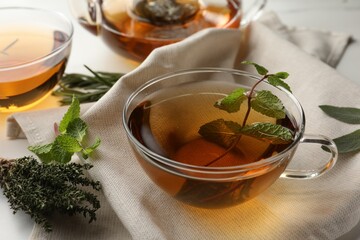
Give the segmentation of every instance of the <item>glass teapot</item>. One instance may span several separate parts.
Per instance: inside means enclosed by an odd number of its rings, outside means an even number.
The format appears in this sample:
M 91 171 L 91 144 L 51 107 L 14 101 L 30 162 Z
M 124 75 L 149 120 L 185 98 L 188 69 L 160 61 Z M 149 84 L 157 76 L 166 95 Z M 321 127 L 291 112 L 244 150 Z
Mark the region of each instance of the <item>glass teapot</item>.
M 102 37 L 105 43 L 116 52 L 136 60 L 144 60 L 152 50 L 159 47 L 179 41 L 203 29 L 212 27 L 221 28 L 238 28 L 245 25 L 254 18 L 259 11 L 265 6 L 266 0 L 251 0 L 247 1 L 243 0 L 69 0 L 74 15 L 78 20 L 80 24 L 93 33 Z

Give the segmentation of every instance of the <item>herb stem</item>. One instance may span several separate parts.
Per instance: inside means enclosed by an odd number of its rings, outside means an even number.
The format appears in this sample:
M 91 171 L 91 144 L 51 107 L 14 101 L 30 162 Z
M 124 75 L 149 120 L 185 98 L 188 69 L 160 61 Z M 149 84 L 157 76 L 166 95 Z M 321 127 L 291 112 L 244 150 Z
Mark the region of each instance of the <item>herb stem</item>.
M 269 75 L 265 74 L 260 80 L 256 82 L 252 88 L 250 89 L 247 100 L 247 110 L 242 123 L 242 126 L 245 126 L 249 116 L 251 109 L 251 103 L 253 92 L 254 94 L 255 89 L 258 85 L 259 84 L 267 78 L 268 78 Z M 239 134 L 231 145 L 220 155 L 205 165 L 203 166 L 209 166 L 222 158 L 230 152 L 239 142 L 242 136 L 243 135 Z
M 267 78 L 268 78 L 269 75 L 265 75 L 258 81 L 257 81 L 251 89 L 249 93 L 249 95 L 247 101 L 248 104 L 246 113 L 243 121 L 242 126 L 245 126 L 249 116 L 251 109 L 251 103 L 252 97 L 256 87 L 257 87 L 258 83 L 259 84 Z
M 226 155 L 237 145 L 240 140 L 242 135 L 238 135 L 238 136 L 235 140 L 231 145 L 231 146 L 227 148 L 225 152 L 224 152 L 220 155 L 205 165 L 203 166 L 209 166 L 214 163 L 221 159 L 222 158 Z

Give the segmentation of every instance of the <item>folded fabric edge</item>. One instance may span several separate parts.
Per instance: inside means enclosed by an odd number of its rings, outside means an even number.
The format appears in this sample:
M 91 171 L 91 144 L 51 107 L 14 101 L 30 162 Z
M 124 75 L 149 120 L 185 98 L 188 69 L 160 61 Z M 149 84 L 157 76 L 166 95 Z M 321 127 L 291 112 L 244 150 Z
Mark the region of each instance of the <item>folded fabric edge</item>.
M 10 115 L 6 120 L 6 136 L 10 139 L 26 139 L 26 136 L 23 131 L 21 127 L 18 123 L 14 117 L 14 116 Z
M 334 68 L 337 66 L 350 43 L 353 41 L 352 37 L 349 33 L 331 31 L 327 30 L 317 29 L 306 27 L 290 26 L 283 23 L 279 16 L 275 12 L 271 10 L 266 10 L 257 21 L 268 27 L 270 29 L 297 46 L 297 47 L 304 48 L 301 43 L 296 43 L 299 38 L 295 35 L 301 32 L 307 32 L 307 36 L 316 35 L 325 36 L 321 39 L 327 39 L 327 43 L 331 48 L 326 57 L 322 57 L 320 53 L 315 51 L 314 52 L 304 51 L 309 54 L 321 60 L 329 65 Z

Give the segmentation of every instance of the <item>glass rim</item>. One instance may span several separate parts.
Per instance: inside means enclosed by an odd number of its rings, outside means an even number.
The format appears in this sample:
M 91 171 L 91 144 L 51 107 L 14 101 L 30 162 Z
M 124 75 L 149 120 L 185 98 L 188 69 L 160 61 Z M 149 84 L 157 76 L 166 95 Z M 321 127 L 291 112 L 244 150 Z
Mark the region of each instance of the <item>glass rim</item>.
M 297 146 L 304 134 L 305 128 L 305 118 L 304 111 L 300 103 L 294 95 L 286 89 L 280 86 L 276 87 L 271 85 L 266 81 L 262 82 L 269 85 L 274 88 L 278 89 L 286 94 L 296 106 L 296 107 L 300 114 L 300 122 L 298 123 L 300 126 L 296 131 L 294 140 L 287 148 L 275 155 L 252 163 L 237 165 L 238 166 L 216 167 L 200 166 L 182 163 L 176 161 L 156 153 L 149 149 L 137 140 L 133 135 L 126 120 L 128 108 L 133 99 L 141 92 L 150 86 L 158 82 L 172 77 L 196 73 L 207 73 L 212 72 L 229 73 L 233 75 L 239 75 L 260 80 L 259 76 L 253 74 L 249 72 L 241 70 L 226 68 L 205 67 L 201 68 L 191 68 L 179 70 L 167 73 L 151 79 L 140 86 L 130 95 L 125 103 L 122 113 L 122 123 L 127 135 L 131 142 L 145 154 L 154 158 L 159 162 L 172 167 L 188 171 L 212 174 L 231 174 L 267 166 L 279 160 Z
M 70 19 L 60 12 L 52 10 L 40 8 L 26 7 L 0 7 L 0 12 L 10 10 L 14 11 L 23 10 L 31 12 L 35 12 L 50 14 L 53 16 L 55 16 L 69 27 L 69 31 L 68 38 L 61 46 L 53 50 L 49 53 L 45 55 L 39 57 L 27 62 L 20 64 L 7 67 L 1 67 L 0 65 L 0 72 L 4 71 L 9 71 L 19 69 L 33 65 L 38 63 L 42 61 L 45 61 L 50 58 L 57 54 L 70 45 L 74 34 L 74 27 Z

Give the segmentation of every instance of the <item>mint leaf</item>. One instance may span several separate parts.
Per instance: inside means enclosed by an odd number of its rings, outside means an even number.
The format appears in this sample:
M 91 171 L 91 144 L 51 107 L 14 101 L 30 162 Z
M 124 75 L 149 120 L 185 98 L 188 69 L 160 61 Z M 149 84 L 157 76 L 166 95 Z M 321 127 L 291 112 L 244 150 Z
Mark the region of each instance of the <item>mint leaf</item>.
M 319 107 L 328 115 L 331 117 L 343 122 L 351 124 L 360 124 L 360 109 L 356 108 L 344 107 L 339 107 L 328 105 L 320 105 Z
M 229 95 L 222 99 L 218 101 L 214 104 L 214 106 L 222 110 L 224 110 L 230 113 L 238 112 L 243 101 L 247 99 L 246 95 L 243 93 L 245 93 L 245 89 L 241 88 L 238 88 L 229 94 Z
M 251 65 L 252 65 L 256 68 L 257 72 L 261 75 L 266 75 L 268 72 L 268 70 L 264 67 L 256 63 L 249 61 L 243 61 L 242 64 Z
M 99 138 L 96 138 L 96 140 L 94 144 L 89 147 L 88 147 L 84 149 L 83 148 L 82 155 L 85 158 L 83 159 L 87 159 L 90 154 L 99 146 L 101 142 Z
M 244 126 L 241 130 L 240 132 L 245 135 L 257 138 L 263 139 L 263 140 L 271 142 L 273 144 L 287 144 L 291 142 L 293 138 L 293 134 L 292 134 L 291 130 L 280 125 L 278 125 L 270 123 L 252 123 L 254 124 Z
M 292 92 L 289 85 L 282 80 L 281 79 L 281 78 L 275 75 L 269 75 L 268 80 L 269 83 L 274 86 L 280 86 L 286 89 L 290 92 Z
M 288 78 L 289 74 L 286 72 L 279 72 L 273 75 L 275 75 L 275 76 L 281 79 L 285 79 Z
M 62 145 L 62 140 L 58 140 L 59 136 L 63 135 L 59 135 L 55 140 L 53 143 L 42 145 L 29 146 L 28 149 L 38 156 L 41 161 L 45 163 L 58 162 L 62 163 L 66 163 L 70 161 L 72 156 L 74 152 L 70 152 L 64 149 Z
M 231 146 L 239 135 L 239 130 L 240 132 L 241 127 L 238 123 L 230 121 L 226 121 L 223 119 L 218 119 L 211 122 L 205 124 L 201 126 L 198 133 L 206 139 L 227 148 L 227 147 Z
M 341 153 L 347 153 L 360 150 L 360 129 L 349 134 L 333 139 L 338 149 L 338 152 Z
M 64 115 L 60 123 L 59 128 L 59 132 L 62 133 L 66 133 L 67 128 L 69 123 L 76 118 L 79 118 L 80 114 L 80 104 L 78 99 L 73 97 L 72 102 L 67 111 Z
M 87 127 L 86 123 L 81 119 L 80 118 L 76 118 L 69 122 L 69 123 L 66 130 L 66 133 L 74 138 L 78 141 L 81 142 L 85 136 L 86 135 Z
M 51 153 L 52 145 L 53 144 L 44 144 L 46 145 L 41 145 L 29 146 L 28 149 L 29 150 L 38 156 L 41 161 L 45 163 L 49 163 L 53 160 L 52 151 Z
M 278 97 L 274 95 L 269 91 L 265 90 L 264 90 L 257 92 L 256 96 L 251 102 L 251 106 L 254 110 L 263 114 L 267 116 L 272 117 L 277 119 L 281 119 L 285 118 L 286 114 L 285 113 L 285 109 L 282 103 Z
M 63 134 L 65 135 L 60 135 L 56 137 L 55 141 L 64 151 L 72 153 L 78 152 L 82 150 L 82 146 L 80 144 L 75 138 L 69 135 Z
M 73 152 L 69 152 L 64 149 L 61 143 L 60 144 L 57 138 L 52 145 L 52 149 L 51 150 L 53 159 L 52 160 L 52 161 L 65 164 L 66 163 L 70 162 L 73 154 L 75 153 Z

